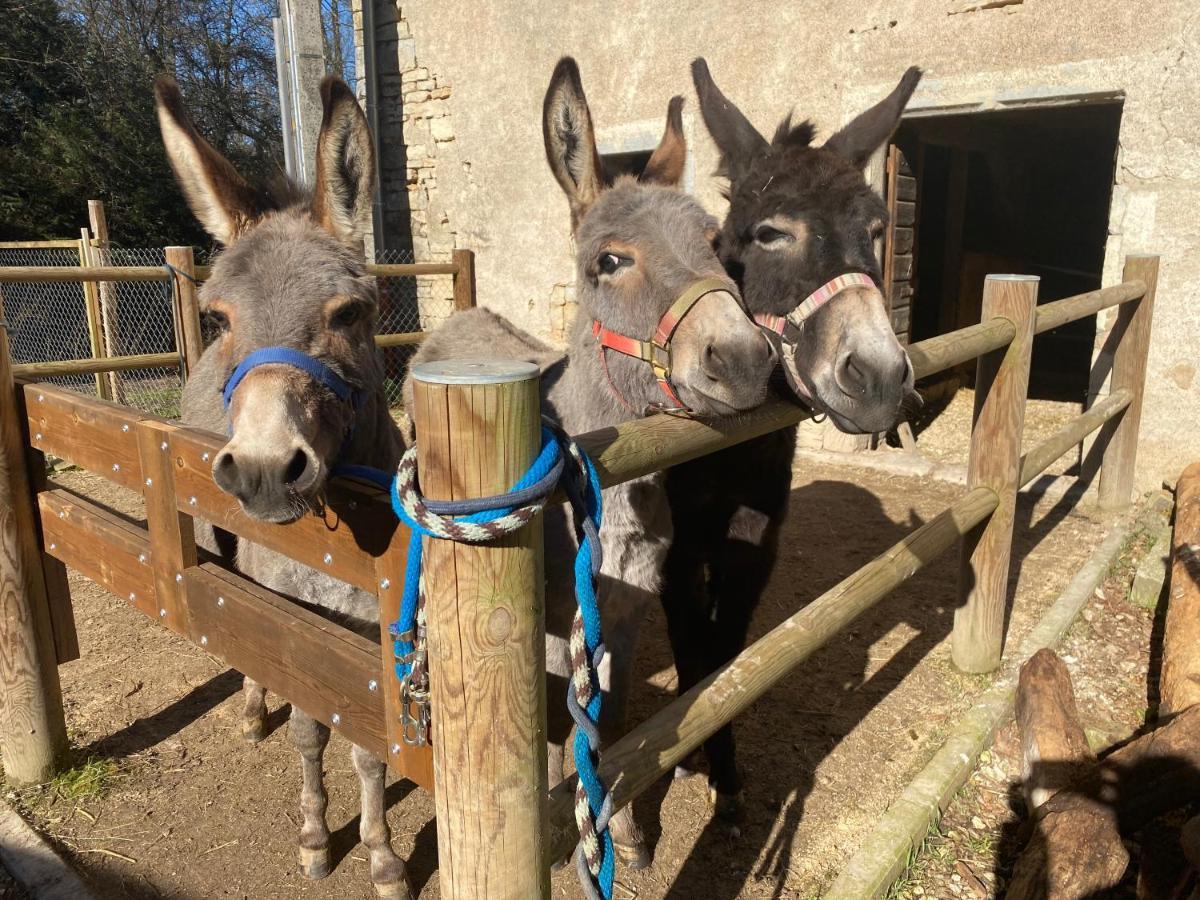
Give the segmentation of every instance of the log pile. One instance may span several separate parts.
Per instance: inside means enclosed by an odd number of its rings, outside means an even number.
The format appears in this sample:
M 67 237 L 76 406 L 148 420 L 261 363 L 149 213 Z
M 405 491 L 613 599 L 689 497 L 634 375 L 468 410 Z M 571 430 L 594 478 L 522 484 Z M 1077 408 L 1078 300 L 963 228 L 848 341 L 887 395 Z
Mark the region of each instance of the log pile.
M 1050 650 L 1041 650 L 1021 668 L 1017 698 L 1017 719 L 1020 732 L 1025 796 L 1031 815 L 1031 836 L 1016 863 L 1006 896 L 1012 900 L 1103 897 L 1121 882 L 1131 861 L 1123 839 L 1140 836 L 1138 898 L 1200 900 L 1200 815 L 1180 824 L 1178 811 L 1200 800 L 1200 462 L 1186 469 L 1178 484 L 1169 603 L 1165 623 L 1158 726 L 1098 760 L 1089 747 L 1078 717 L 1070 676 L 1063 662 Z

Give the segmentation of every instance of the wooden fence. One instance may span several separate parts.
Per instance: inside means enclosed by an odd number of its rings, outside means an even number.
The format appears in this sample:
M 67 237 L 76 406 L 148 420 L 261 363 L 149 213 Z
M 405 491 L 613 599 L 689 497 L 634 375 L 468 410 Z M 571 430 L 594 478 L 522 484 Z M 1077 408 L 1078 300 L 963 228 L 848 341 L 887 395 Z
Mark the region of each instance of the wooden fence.
M 211 460 L 227 438 L 42 384 L 15 384 L 4 331 L 0 328 L 0 392 L 16 401 L 0 403 L 0 647 L 5 771 L 15 783 L 48 778 L 66 745 L 57 664 L 78 655 L 64 563 L 387 761 L 393 770 L 436 792 L 442 896 L 455 898 L 547 896 L 547 868 L 575 844 L 572 782 L 546 791 L 544 647 L 540 524 L 491 546 L 433 543 L 426 555 L 435 740 L 432 748 L 411 749 L 401 738 L 399 697 L 387 624 L 397 619 L 408 538 L 380 491 L 350 481 L 333 483 L 325 512 L 283 527 L 251 520 L 211 481 Z M 989 276 L 981 324 L 909 346 L 917 378 L 979 358 L 968 490 L 950 507 L 769 632 L 746 651 L 604 750 L 600 772 L 620 809 L 886 594 L 961 539 L 963 561 L 952 647 L 955 664 L 969 672 L 989 671 L 1000 659 L 1016 493 L 1091 432 L 1101 429 L 1100 504 L 1113 509 L 1130 503 L 1158 258 L 1130 257 L 1122 284 L 1037 307 L 1037 279 L 1020 276 Z M 535 380 L 469 385 L 417 384 L 413 413 L 421 436 L 422 489 L 433 499 L 476 497 L 503 491 L 536 453 L 538 410 Z M 1111 341 L 1115 346 L 1110 393 L 1043 443 L 1022 453 L 1021 436 L 1033 335 L 1119 305 Z M 800 422 L 808 413 L 775 399 L 751 413 L 711 423 L 658 415 L 578 437 L 608 487 Z M 194 545 L 192 518 L 197 516 L 377 595 L 381 608 L 380 644 L 366 640 L 217 565 Z M 58 455 L 144 495 L 147 523 L 138 525 L 43 479 L 45 453 Z M 52 270 L 48 277 L 108 278 L 111 272 Z M 162 278 L 160 269 L 131 276 Z

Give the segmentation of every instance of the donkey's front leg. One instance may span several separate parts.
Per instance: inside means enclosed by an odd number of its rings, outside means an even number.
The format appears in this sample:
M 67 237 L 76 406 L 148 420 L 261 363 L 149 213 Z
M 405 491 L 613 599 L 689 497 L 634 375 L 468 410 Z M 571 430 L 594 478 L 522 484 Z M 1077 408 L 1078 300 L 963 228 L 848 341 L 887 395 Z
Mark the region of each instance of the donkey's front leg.
M 329 833 L 325 816 L 328 799 L 323 782 L 323 755 L 330 736 L 330 729 L 293 705 L 290 718 L 289 737 L 302 756 L 302 784 L 300 805 L 303 818 L 299 839 L 300 870 L 305 877 L 316 880 L 326 877 L 330 872 Z
M 266 703 L 265 701 L 266 689 L 246 675 L 243 684 L 244 703 L 241 727 L 243 738 L 251 743 L 257 743 L 263 740 L 265 733 Z
M 378 895 L 389 900 L 410 900 L 414 896 L 408 879 L 405 862 L 395 853 L 391 845 L 391 834 L 386 818 L 385 785 L 386 765 L 369 752 L 356 745 L 352 749 L 352 759 L 361 784 L 360 838 L 369 851 L 371 879 Z

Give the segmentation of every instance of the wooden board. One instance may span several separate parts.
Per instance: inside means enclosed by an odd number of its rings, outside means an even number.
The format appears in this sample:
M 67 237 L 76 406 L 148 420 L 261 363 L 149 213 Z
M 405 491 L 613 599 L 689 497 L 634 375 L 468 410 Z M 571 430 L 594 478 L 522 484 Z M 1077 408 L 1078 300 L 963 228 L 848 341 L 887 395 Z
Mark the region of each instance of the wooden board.
M 911 227 L 897 227 L 893 229 L 893 252 L 897 254 L 907 254 L 911 253 L 914 243 L 914 229 Z
M 121 405 L 88 397 L 60 387 L 38 383 L 24 386 L 31 446 L 40 451 L 60 457 L 139 493 L 143 482 L 135 428 L 137 422 L 155 417 Z
M 159 607 L 156 599 L 153 573 L 150 562 L 150 545 L 148 532 L 89 501 L 62 489 L 52 489 L 38 495 L 47 553 L 126 601 L 157 621 Z
M 170 451 L 170 437 L 179 427 L 147 420 L 136 426 L 144 478 L 143 487 L 148 530 L 152 548 L 151 564 L 158 603 L 158 613 L 166 627 L 179 633 L 187 633 L 187 598 L 183 586 L 183 571 L 197 564 L 197 546 L 195 541 L 193 519 L 178 510 L 174 477 L 175 468 Z
M 915 202 L 907 201 L 898 201 L 895 205 L 895 215 L 894 222 L 897 227 L 911 227 L 915 221 Z
M 208 563 L 185 571 L 192 641 L 381 759 L 386 758 L 383 696 L 378 687 L 383 676 L 377 644 L 349 631 L 288 600 L 214 564 Z
M 167 438 L 173 462 L 177 504 L 181 512 L 207 520 L 218 527 L 271 548 L 313 568 L 372 593 L 378 592 L 374 559 L 384 552 L 398 524 L 386 496 L 380 490 L 349 481 L 339 481 L 330 486 L 324 516 L 313 514 L 287 525 L 276 525 L 249 518 L 242 513 L 236 499 L 220 490 L 211 477 L 212 460 L 227 441 L 218 435 L 198 429 L 176 427 Z

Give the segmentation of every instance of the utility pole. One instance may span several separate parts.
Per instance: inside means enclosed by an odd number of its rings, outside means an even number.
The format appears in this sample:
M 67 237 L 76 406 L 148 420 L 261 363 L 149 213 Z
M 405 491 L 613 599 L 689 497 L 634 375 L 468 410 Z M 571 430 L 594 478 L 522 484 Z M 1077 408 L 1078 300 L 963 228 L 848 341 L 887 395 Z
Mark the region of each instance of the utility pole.
M 280 18 L 273 20 L 276 44 L 276 56 L 287 173 L 295 182 L 313 184 L 316 146 L 322 115 L 319 89 L 326 72 L 323 44 L 320 0 L 280 0 Z

